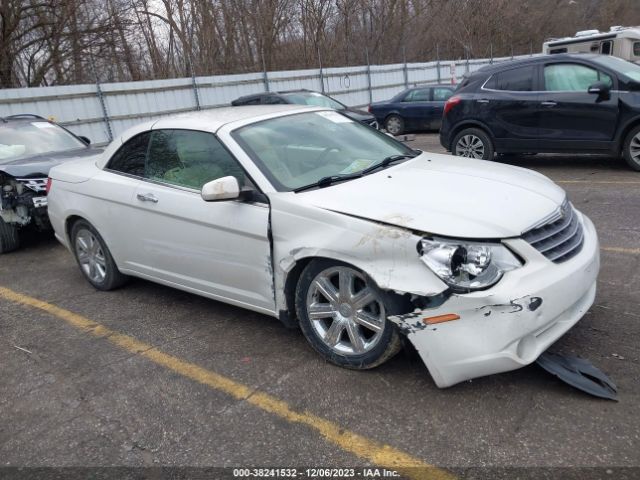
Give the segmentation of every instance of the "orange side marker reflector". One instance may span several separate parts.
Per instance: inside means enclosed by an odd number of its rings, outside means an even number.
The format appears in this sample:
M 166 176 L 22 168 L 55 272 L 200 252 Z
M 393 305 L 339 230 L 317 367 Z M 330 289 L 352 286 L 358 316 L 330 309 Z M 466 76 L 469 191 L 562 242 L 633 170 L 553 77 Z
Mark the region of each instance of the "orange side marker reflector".
M 442 323 L 446 322 L 460 319 L 460 316 L 456 314 L 445 314 L 443 315 L 435 316 L 431 317 L 427 317 L 423 318 L 423 323 L 430 325 L 435 324 Z

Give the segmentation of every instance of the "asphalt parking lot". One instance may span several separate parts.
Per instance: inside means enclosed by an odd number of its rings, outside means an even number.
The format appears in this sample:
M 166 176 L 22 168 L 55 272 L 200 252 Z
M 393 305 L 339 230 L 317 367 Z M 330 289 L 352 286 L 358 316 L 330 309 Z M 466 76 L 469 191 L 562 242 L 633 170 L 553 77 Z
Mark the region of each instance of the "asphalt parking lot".
M 466 471 L 470 467 L 526 467 L 533 476 L 537 467 L 636 467 L 640 476 L 640 174 L 629 170 L 622 160 L 591 156 L 518 156 L 500 161 L 541 171 L 565 188 L 573 204 L 593 220 L 600 235 L 602 262 L 597 299 L 589 314 L 550 349 L 586 357 L 611 377 L 619 388 L 619 402 L 599 400 L 571 388 L 534 365 L 513 372 L 477 379 L 443 390 L 437 389 L 416 353 L 407 350 L 380 368 L 364 372 L 349 371 L 325 363 L 307 344 L 300 332 L 286 329 L 275 319 L 138 279 L 114 292 L 97 292 L 82 277 L 70 254 L 52 238 L 30 238 L 22 250 L 0 257 L 0 463 L 5 466 L 65 466 L 348 467 L 410 465 L 418 469 L 403 471 L 410 478 L 496 477 L 495 470 Z M 442 152 L 435 134 L 421 134 L 410 145 L 427 151 Z M 591 472 L 605 476 L 606 469 Z

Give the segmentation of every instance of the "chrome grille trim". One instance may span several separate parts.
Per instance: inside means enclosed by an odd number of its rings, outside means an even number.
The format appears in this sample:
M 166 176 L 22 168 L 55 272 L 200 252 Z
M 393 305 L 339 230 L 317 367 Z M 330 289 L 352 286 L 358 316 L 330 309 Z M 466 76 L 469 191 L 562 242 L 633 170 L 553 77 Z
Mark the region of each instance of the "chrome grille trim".
M 523 234 L 523 239 L 529 243 L 547 258 L 556 263 L 560 263 L 570 259 L 580 251 L 583 244 L 584 236 L 583 228 L 575 211 L 569 202 L 565 201 L 559 211 L 549 222 L 541 226 L 534 228 Z
M 26 187 L 36 192 L 45 192 L 46 190 L 47 178 L 45 177 L 43 178 L 16 178 L 16 181 L 23 183 Z

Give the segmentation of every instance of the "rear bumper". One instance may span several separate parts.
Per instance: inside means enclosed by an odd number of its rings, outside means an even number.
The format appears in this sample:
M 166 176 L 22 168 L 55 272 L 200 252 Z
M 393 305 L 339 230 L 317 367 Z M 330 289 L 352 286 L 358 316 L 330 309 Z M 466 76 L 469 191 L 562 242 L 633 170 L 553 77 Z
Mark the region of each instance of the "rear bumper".
M 552 344 L 581 319 L 594 302 L 596 290 L 596 280 L 599 269 L 599 247 L 595 228 L 587 217 L 581 215 L 585 236 L 581 253 L 566 262 L 555 265 L 522 239 L 504 241 L 527 261 L 524 267 L 508 273 L 495 287 L 485 291 L 459 295 L 453 294 L 440 307 L 418 311 L 407 315 L 388 318 L 397 324 L 416 348 L 438 387 L 447 387 L 468 379 L 516 369 L 533 362 Z M 425 325 L 421 319 L 450 313 L 460 315 L 459 320 L 432 325 Z
M 443 133 L 442 128 L 441 129 L 439 133 L 439 140 L 441 145 L 446 151 L 450 151 L 450 146 L 449 137 L 447 134 Z

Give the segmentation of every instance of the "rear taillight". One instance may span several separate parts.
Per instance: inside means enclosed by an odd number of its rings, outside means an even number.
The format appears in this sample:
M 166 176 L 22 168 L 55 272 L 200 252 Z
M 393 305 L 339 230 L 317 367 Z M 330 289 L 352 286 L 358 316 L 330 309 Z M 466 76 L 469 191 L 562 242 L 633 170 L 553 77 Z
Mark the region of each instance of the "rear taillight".
M 461 97 L 454 95 L 447 100 L 444 106 L 443 116 L 444 115 L 446 115 L 454 106 L 458 105 L 462 101 Z
M 372 113 L 371 105 L 369 105 L 367 109 L 368 112 L 371 113 Z
M 47 194 L 50 192 L 52 185 L 52 179 L 49 177 L 48 176 L 45 190 Z

